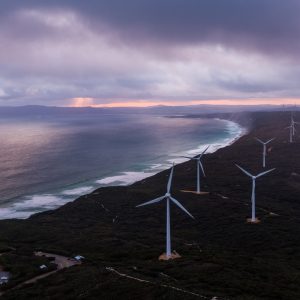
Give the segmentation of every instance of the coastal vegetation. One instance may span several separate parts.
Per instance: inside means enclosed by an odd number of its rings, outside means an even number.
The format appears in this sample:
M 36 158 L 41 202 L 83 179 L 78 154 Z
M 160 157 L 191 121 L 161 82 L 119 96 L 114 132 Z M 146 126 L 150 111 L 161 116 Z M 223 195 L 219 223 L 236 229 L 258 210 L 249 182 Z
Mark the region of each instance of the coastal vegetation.
M 101 188 L 55 210 L 36 214 L 25 220 L 0 220 L 0 242 L 3 249 L 14 249 L 1 257 L 0 264 L 12 273 L 16 283 L 33 275 L 32 268 L 37 263 L 32 255 L 38 250 L 72 257 L 79 254 L 86 258 L 83 263 L 60 271 L 36 282 L 18 289 L 7 290 L 3 295 L 3 299 L 178 299 L 213 298 L 239 300 L 284 300 L 300 298 L 300 204 L 299 200 L 300 186 L 300 144 L 297 138 L 294 143 L 288 143 L 288 132 L 284 128 L 289 125 L 290 112 L 257 112 L 218 116 L 239 122 L 248 128 L 248 133 L 231 145 L 203 157 L 207 177 L 202 180 L 202 189 L 211 192 L 206 195 L 182 193 L 182 189 L 195 188 L 196 165 L 192 160 L 175 166 L 172 193 L 194 216 L 195 221 L 184 214 L 176 207 L 172 205 L 172 246 L 183 257 L 173 261 L 158 262 L 158 256 L 164 252 L 165 238 L 165 217 L 162 203 L 148 208 L 134 208 L 139 204 L 164 194 L 169 174 L 167 170 L 129 186 Z M 261 146 L 254 137 L 265 139 L 276 137 L 268 149 L 267 166 L 277 170 L 257 180 L 257 217 L 262 221 L 258 224 L 247 224 L 246 219 L 251 215 L 250 198 L 251 190 L 250 179 L 242 174 L 235 164 L 239 164 L 255 174 L 261 172 Z M 300 120 L 300 114 L 294 113 L 295 120 Z

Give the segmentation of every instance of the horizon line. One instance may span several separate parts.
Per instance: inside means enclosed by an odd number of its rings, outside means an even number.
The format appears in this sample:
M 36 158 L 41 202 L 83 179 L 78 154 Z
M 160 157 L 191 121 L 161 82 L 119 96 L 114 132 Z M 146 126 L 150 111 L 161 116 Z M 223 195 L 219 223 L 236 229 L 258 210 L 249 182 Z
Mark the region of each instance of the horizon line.
M 261 99 L 257 98 L 237 99 L 227 99 L 209 100 L 207 99 L 199 100 L 165 101 L 167 100 L 159 101 L 161 100 L 154 101 L 141 99 L 135 100 L 121 101 L 116 99 L 115 102 L 111 102 L 101 103 L 96 103 L 102 99 L 100 99 L 89 97 L 77 97 L 69 99 L 68 107 L 83 107 L 106 108 L 114 108 L 137 107 L 141 108 L 152 107 L 156 107 L 163 106 L 167 107 L 194 106 L 208 105 L 213 106 L 264 106 L 280 106 L 289 105 L 293 106 L 299 104 L 300 104 L 300 98 L 271 98 L 267 99 L 265 98 Z

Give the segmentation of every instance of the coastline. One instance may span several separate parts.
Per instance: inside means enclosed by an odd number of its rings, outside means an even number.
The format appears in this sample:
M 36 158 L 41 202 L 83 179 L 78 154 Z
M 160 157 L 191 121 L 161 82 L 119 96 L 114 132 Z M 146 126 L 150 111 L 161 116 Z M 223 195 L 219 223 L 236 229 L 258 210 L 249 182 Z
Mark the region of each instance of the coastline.
M 213 119 L 224 121 L 233 126 L 239 128 L 239 132 L 234 137 L 225 139 L 222 143 L 218 142 L 217 142 L 210 144 L 203 144 L 200 146 L 194 149 L 192 149 L 186 152 L 188 155 L 195 156 L 202 152 L 205 148 L 209 146 L 208 150 L 205 153 L 210 154 L 214 153 L 220 149 L 231 145 L 241 138 L 243 136 L 248 133 L 248 129 L 237 122 L 227 119 L 219 118 L 215 118 Z M 183 163 L 189 161 L 189 160 L 190 159 L 180 158 L 176 160 L 169 160 L 170 164 L 174 162 L 178 164 Z M 199 116 L 200 119 L 203 116 Z
M 0 220 L 11 219 L 26 219 L 35 214 L 50 210 L 56 209 L 66 204 L 75 200 L 79 197 L 87 195 L 102 187 L 119 186 L 127 186 L 156 175 L 168 169 L 172 163 L 179 164 L 189 160 L 179 156 L 186 155 L 195 156 L 206 148 L 210 144 L 202 144 L 202 145 L 184 152 L 171 154 L 167 160 L 158 164 L 153 164 L 148 166 L 144 169 L 137 171 L 127 170 L 129 171 L 121 171 L 114 175 L 90 181 L 80 185 L 66 187 L 61 189 L 60 192 L 54 193 L 37 194 L 29 196 L 25 196 L 22 201 L 12 203 L 10 206 L 1 209 Z M 207 152 L 208 153 L 213 153 L 219 149 L 226 147 L 232 144 L 246 133 L 247 129 L 237 122 L 223 118 L 215 118 L 215 119 L 226 122 L 229 128 L 228 131 L 238 132 L 233 137 L 224 139 L 211 144 Z M 180 116 L 180 118 L 188 118 L 188 116 Z M 204 116 L 199 115 L 199 118 L 206 118 Z
M 254 299 L 261 300 L 284 299 L 298 299 L 300 294 L 299 261 L 297 254 L 300 247 L 298 222 L 300 214 L 299 192 L 300 188 L 300 137 L 292 144 L 288 143 L 288 134 L 283 128 L 290 119 L 290 113 L 252 113 L 249 117 L 253 121 L 251 130 L 232 144 L 206 156 L 203 161 L 207 177 L 203 178 L 201 186 L 210 194 L 200 195 L 181 193 L 182 189 L 195 187 L 196 164 L 191 161 L 176 165 L 172 185 L 172 194 L 196 219 L 191 219 L 173 204 L 171 208 L 172 236 L 172 249 L 177 251 L 182 257 L 174 262 L 158 262 L 158 256 L 165 250 L 165 207 L 163 203 L 137 208 L 139 204 L 164 194 L 170 171 L 166 170 L 129 186 L 114 186 L 99 189 L 55 210 L 36 214 L 26 220 L 10 220 L 0 221 L 0 244 L 17 250 L 5 255 L 24 259 L 27 253 L 29 262 L 33 252 L 38 250 L 70 257 L 79 254 L 87 258 L 80 266 L 66 272 L 57 272 L 56 276 L 49 276 L 38 284 L 25 287 L 21 290 L 10 290 L 6 293 L 7 299 L 32 299 L 33 294 L 37 299 L 48 296 L 55 286 L 58 295 L 67 294 L 75 300 L 82 294 L 82 290 L 92 290 L 93 294 L 105 299 L 120 298 L 120 294 L 141 299 L 145 294 L 151 299 L 162 297 L 169 299 L 182 299 L 181 288 L 211 299 Z M 257 181 L 257 217 L 262 221 L 257 224 L 250 224 L 246 221 L 251 213 L 251 181 L 234 164 L 238 163 L 254 174 L 261 172 L 261 145 L 254 140 L 257 135 L 264 140 L 276 135 L 276 139 L 272 144 L 272 151 L 268 153 L 267 166 L 277 170 Z M 170 295 L 169 285 L 179 288 Z M 13 262 L 14 269 L 19 266 L 16 258 Z M 129 277 L 117 277 L 126 273 Z M 151 287 L 146 282 L 155 282 Z M 114 274 L 106 270 L 117 270 Z M 186 299 L 194 299 L 192 295 Z M 300 119 L 297 113 L 296 120 Z

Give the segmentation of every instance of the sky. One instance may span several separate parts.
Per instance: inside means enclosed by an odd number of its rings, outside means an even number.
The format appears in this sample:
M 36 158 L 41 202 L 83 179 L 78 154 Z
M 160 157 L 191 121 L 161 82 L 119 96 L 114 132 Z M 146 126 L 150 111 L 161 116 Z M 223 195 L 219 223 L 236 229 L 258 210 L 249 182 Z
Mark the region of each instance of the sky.
M 299 16 L 300 0 L 108 0 L 42 0 L 0 0 L 0 106 L 20 105 L 79 106 L 93 106 L 97 107 L 167 105 L 218 104 L 300 104 L 300 20 Z

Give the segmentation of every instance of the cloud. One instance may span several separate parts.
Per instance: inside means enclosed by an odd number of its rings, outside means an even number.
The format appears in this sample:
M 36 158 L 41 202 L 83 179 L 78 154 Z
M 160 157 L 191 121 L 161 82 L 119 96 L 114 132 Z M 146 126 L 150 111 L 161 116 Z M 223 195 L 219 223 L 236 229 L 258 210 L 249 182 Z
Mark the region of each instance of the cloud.
M 12 14 L 16 11 L 23 10 L 74 12 L 81 17 L 82 21 L 97 33 L 106 28 L 118 35 L 122 39 L 139 44 L 150 40 L 151 44 L 161 43 L 166 44 L 171 44 L 218 43 L 238 47 L 255 48 L 277 52 L 296 52 L 299 47 L 298 39 L 300 28 L 300 22 L 298 16 L 300 5 L 299 0 L 253 0 L 249 1 L 243 0 L 228 0 L 224 1 L 214 0 L 131 0 L 127 1 L 117 0 L 92 0 L 87 2 L 79 0 L 66 0 L 62 1 L 54 0 L 42 1 L 36 0 L 20 1 L 2 0 L 0 6 L 2 14 Z M 55 19 L 42 16 L 43 21 L 51 26 L 65 25 L 64 16 Z
M 300 89 L 298 88 L 299 74 L 298 70 L 300 43 L 300 20 L 298 16 L 300 2 L 296 0 L 254 0 L 250 1 L 236 0 L 219 1 L 215 0 L 178 0 L 82 1 L 77 0 L 53 1 L 12 1 L 2 0 L 0 6 L 0 104 L 29 104 L 64 105 L 69 103 L 70 99 L 93 99 L 93 104 L 146 101 L 153 103 L 172 101 L 176 102 L 213 99 L 225 99 L 291 97 L 298 97 Z

